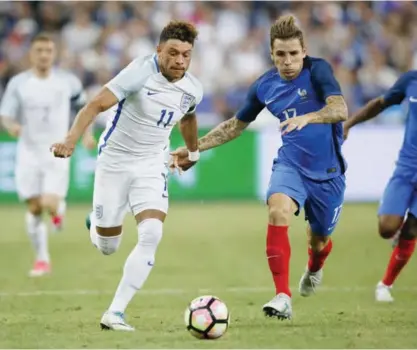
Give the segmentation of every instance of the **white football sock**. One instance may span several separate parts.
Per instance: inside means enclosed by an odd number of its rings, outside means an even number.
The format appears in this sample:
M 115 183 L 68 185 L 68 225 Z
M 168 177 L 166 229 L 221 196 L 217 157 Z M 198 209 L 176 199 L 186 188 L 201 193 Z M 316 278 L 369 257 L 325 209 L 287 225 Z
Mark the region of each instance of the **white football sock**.
M 97 241 L 97 237 L 96 226 L 94 217 L 94 213 L 93 212 L 89 214 L 90 222 L 90 238 L 93 245 L 97 248 L 98 248 Z
M 37 229 L 38 242 L 39 244 L 37 254 L 37 260 L 40 261 L 49 262 L 50 258 L 48 248 L 48 236 L 47 227 L 45 223 L 41 222 Z
M 27 212 L 26 215 L 26 225 L 27 233 L 32 243 L 36 256 L 36 260 L 39 260 L 49 262 L 48 243 L 48 237 L 46 225 L 42 221 L 41 215 L 36 215 L 36 216 L 31 213 Z
M 96 247 L 105 255 L 110 255 L 116 252 L 118 249 L 120 245 L 122 236 L 122 232 L 117 236 L 102 236 L 98 234 L 96 234 L 96 241 L 97 243 Z
M 60 216 L 64 216 L 66 211 L 66 203 L 65 199 L 61 199 L 58 206 L 57 213 Z
M 93 245 L 105 255 L 110 255 L 117 251 L 120 245 L 122 236 L 122 232 L 116 236 L 102 236 L 97 233 L 96 228 L 95 218 L 94 217 L 94 213 L 90 213 L 90 238 Z
M 150 273 L 154 264 L 156 250 L 162 236 L 163 223 L 157 219 L 147 219 L 138 224 L 139 237 L 139 241 L 128 257 L 125 263 L 122 277 L 113 300 L 108 311 L 117 312 L 124 312 L 127 306 L 137 291 L 142 288 Z

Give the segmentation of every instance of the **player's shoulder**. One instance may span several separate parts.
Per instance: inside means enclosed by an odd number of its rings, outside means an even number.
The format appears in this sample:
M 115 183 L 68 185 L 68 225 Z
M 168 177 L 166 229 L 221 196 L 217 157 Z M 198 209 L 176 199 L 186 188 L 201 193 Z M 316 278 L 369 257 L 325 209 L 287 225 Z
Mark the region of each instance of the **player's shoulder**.
M 152 54 L 150 55 L 149 55 L 138 57 L 132 60 L 129 65 L 132 69 L 135 69 L 143 71 L 147 71 L 147 73 L 151 74 L 155 74 L 159 73 L 159 68 L 156 54 Z
M 199 79 L 195 77 L 192 73 L 188 72 L 186 72 L 185 75 L 185 77 L 190 85 L 190 86 L 194 93 L 198 96 L 202 96 L 203 94 L 203 86 Z
M 307 69 L 311 71 L 315 70 L 326 69 L 332 69 L 330 64 L 326 59 L 318 57 L 307 56 L 304 58 L 303 69 Z
M 409 70 L 401 75 L 400 78 L 401 79 L 409 81 L 414 80 L 412 81 L 417 80 L 417 70 Z
M 249 94 L 251 95 L 258 96 L 258 94 L 262 95 L 268 88 L 271 84 L 275 84 L 276 80 L 281 81 L 281 79 L 277 70 L 275 67 L 273 67 L 265 72 L 256 79 L 252 84 L 249 90 Z
M 8 85 L 12 87 L 17 88 L 23 84 L 32 76 L 32 72 L 29 70 L 25 70 L 15 75 L 9 80 Z
M 61 68 L 54 68 L 52 72 L 54 75 L 56 77 L 65 81 L 69 81 L 70 82 L 79 80 L 78 76 L 69 70 L 68 70 Z

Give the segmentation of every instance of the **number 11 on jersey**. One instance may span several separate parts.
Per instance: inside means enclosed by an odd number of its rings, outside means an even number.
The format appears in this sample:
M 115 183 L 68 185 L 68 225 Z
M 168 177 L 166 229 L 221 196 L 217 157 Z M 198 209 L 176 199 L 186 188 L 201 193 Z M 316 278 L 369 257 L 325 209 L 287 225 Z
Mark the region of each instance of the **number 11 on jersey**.
M 159 121 L 157 122 L 157 126 L 159 126 L 162 124 L 164 128 L 168 126 L 171 121 L 173 117 L 174 113 L 175 112 L 171 111 L 167 113 L 167 111 L 168 110 L 165 109 L 161 110 L 161 115 Z M 165 117 L 167 114 L 166 122 L 164 122 Z

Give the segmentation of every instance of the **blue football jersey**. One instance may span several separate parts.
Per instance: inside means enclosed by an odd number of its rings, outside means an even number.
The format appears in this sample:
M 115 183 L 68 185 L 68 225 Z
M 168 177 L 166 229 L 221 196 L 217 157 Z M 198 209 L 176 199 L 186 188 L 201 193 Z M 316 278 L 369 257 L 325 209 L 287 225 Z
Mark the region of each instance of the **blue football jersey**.
M 245 104 L 238 112 L 236 116 L 239 120 L 246 122 L 253 122 L 264 106 L 280 121 L 318 111 L 324 107 L 326 98 L 333 95 L 342 95 L 340 87 L 334 76 L 330 64 L 322 59 L 307 56 L 304 60 L 303 68 L 298 77 L 292 80 L 286 80 L 281 78 L 276 68 L 271 69 L 256 80 L 250 88 Z M 346 164 L 341 152 L 341 146 L 343 142 L 343 127 L 341 122 L 333 124 L 309 124 L 301 130 L 291 132 L 282 137 L 283 144 L 279 149 L 276 161 L 298 169 L 305 176 L 314 180 L 327 180 L 339 176 L 345 172 Z
M 401 104 L 403 100 L 407 100 L 409 104 L 404 141 L 399 154 L 399 156 L 397 164 L 409 167 L 417 168 L 417 71 L 410 71 L 403 74 L 384 96 L 384 99 L 387 105 Z

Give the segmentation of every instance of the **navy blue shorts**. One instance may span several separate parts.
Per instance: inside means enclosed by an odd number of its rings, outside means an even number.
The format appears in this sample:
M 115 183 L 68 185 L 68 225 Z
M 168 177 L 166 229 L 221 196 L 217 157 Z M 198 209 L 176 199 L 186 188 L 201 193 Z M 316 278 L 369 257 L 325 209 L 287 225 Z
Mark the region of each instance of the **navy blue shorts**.
M 272 194 L 282 193 L 292 198 L 298 205 L 299 209 L 296 214 L 297 216 L 302 208 L 305 210 L 306 218 L 310 225 L 313 233 L 320 236 L 327 236 L 331 234 L 335 228 L 339 219 L 342 209 L 344 198 L 344 194 L 346 186 L 345 181 L 345 176 L 343 175 L 324 181 L 315 181 L 305 177 L 296 169 L 280 163 L 275 163 L 273 167 L 267 194 L 267 201 Z

